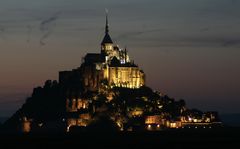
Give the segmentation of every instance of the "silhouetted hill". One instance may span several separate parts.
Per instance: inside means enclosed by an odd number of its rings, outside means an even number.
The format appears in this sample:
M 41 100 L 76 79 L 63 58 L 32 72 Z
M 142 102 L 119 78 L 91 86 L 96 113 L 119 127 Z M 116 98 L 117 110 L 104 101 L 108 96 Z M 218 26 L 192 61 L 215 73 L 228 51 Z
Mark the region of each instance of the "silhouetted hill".
M 10 130 L 15 131 L 16 131 L 22 126 L 19 126 L 22 117 L 28 117 L 34 119 L 34 122 L 38 123 L 42 122 L 51 121 L 57 121 L 61 119 L 62 118 L 65 111 L 65 101 L 62 94 L 60 90 L 60 87 L 57 81 L 53 81 L 47 80 L 44 85 L 45 86 L 41 87 L 34 88 L 32 95 L 32 96 L 27 98 L 26 101 L 18 111 L 17 109 L 16 113 L 4 123 L 4 126 Z
M 26 99 L 26 101 L 19 110 L 17 110 L 15 114 L 4 123 L 4 131 L 14 132 L 29 131 L 37 133 L 42 132 L 61 132 L 69 130 L 72 131 L 95 131 L 108 132 L 106 131 L 114 132 L 117 130 L 130 130 L 139 131 L 146 130 L 146 125 L 145 121 L 147 116 L 154 116 L 158 115 L 162 120 L 170 122 L 171 121 L 179 121 L 183 118 L 187 119 L 190 117 L 202 121 L 207 118 L 213 117 L 210 111 L 210 115 L 199 110 L 195 109 L 187 109 L 184 99 L 176 100 L 153 90 L 146 86 L 134 89 L 121 87 L 114 87 L 104 86 L 97 92 L 86 90 L 81 87 L 81 84 L 67 86 L 60 84 L 56 81 L 47 80 L 43 87 L 34 88 L 32 95 Z M 213 121 L 214 122 L 218 122 L 219 118 L 215 111 Z M 86 108 L 77 108 L 83 105 L 83 100 L 89 104 L 84 107 Z M 163 128 L 169 127 L 162 123 Z M 69 102 L 69 98 L 74 99 Z
M 93 123 L 88 127 L 96 130 L 97 128 L 102 129 L 107 129 L 103 126 L 108 124 L 108 130 L 114 130 L 115 124 L 105 120 L 106 124 L 104 124 L 100 117 L 105 116 L 109 117 L 118 114 L 122 113 L 124 117 L 127 115 L 126 111 L 130 109 L 141 109 L 145 111 L 145 113 L 153 114 L 157 111 L 161 112 L 169 113 L 172 118 L 179 116 L 181 111 L 185 106 L 184 100 L 177 101 L 165 95 L 163 96 L 156 92 L 153 92 L 151 88 L 144 86 L 138 89 L 132 89 L 126 88 L 116 87 L 112 89 L 104 91 L 104 93 L 87 92 L 83 93 L 81 89 L 77 88 L 78 92 L 78 94 L 82 94 L 83 97 L 90 99 L 97 95 L 98 99 L 93 101 L 95 108 L 101 108 L 106 105 L 107 111 L 98 113 L 96 113 Z M 62 119 L 64 119 L 66 115 L 66 93 L 68 89 L 64 86 L 62 86 L 55 81 L 47 80 L 43 87 L 34 88 L 32 95 L 26 99 L 26 101 L 19 110 L 17 110 L 15 114 L 4 123 L 6 130 L 18 132 L 21 128 L 21 122 L 23 117 L 26 117 L 30 119 L 32 128 L 38 127 L 37 125 L 44 123 L 45 124 L 41 131 L 44 131 L 44 129 L 56 129 L 56 127 L 65 127 L 63 125 Z M 140 118 L 127 118 L 131 124 L 144 125 L 144 120 Z M 107 101 L 107 96 L 111 93 L 115 95 L 111 102 Z M 163 105 L 160 111 L 158 109 L 159 104 Z M 101 121 L 96 121 L 96 119 L 99 120 Z M 75 88 L 70 89 L 74 90 Z

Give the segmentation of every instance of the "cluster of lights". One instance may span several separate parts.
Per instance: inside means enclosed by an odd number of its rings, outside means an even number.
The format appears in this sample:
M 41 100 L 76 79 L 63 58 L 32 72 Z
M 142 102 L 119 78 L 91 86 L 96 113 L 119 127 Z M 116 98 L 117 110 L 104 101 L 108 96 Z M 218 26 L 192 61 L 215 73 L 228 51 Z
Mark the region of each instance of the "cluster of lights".
M 148 129 L 151 129 L 152 127 L 151 123 L 150 125 L 149 123 L 147 126 Z M 160 128 L 160 124 L 156 124 L 158 125 L 155 127 Z
M 194 129 L 200 128 L 202 127 L 194 126 L 196 127 L 192 127 L 188 126 L 187 128 L 190 128 L 188 129 L 192 128 L 196 128 Z M 204 129 L 208 127 L 204 126 L 202 128 L 204 128 Z M 184 127 L 182 127 L 183 129 L 187 127 L 182 126 Z M 208 128 L 212 128 L 210 125 Z

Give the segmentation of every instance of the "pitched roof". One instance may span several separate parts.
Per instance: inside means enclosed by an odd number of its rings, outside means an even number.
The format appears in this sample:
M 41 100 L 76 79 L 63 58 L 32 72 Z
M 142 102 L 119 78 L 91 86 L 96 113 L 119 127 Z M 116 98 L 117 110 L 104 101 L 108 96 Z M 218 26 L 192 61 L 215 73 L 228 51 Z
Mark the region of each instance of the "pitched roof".
M 109 34 L 107 33 L 106 33 L 101 43 L 101 45 L 105 44 L 106 43 L 113 43 L 113 42 Z

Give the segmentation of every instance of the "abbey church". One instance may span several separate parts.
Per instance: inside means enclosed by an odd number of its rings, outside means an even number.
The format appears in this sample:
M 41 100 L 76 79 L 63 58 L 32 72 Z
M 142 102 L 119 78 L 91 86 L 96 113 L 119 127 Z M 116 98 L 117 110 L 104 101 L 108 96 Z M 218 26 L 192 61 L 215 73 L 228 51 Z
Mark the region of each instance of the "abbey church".
M 133 88 L 139 88 L 145 84 L 145 76 L 143 71 L 139 69 L 139 67 L 130 59 L 126 49 L 122 49 L 115 45 L 114 44 L 109 34 L 108 16 L 106 15 L 105 35 L 101 43 L 101 53 L 89 53 L 84 57 L 84 61 L 80 67 L 71 71 L 63 71 L 59 73 L 59 82 L 64 85 L 71 84 L 76 84 L 80 82 L 83 84 L 83 88 L 91 91 L 95 91 L 99 90 L 101 84 L 104 83 L 112 87 L 122 87 L 135 89 Z

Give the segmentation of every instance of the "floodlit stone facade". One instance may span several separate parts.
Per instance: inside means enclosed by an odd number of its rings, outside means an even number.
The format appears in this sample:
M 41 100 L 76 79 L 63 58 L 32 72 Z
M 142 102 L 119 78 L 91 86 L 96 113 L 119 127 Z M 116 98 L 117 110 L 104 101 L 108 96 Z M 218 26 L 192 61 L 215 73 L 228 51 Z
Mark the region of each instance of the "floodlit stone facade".
M 112 87 L 116 86 L 116 87 L 139 88 L 145 84 L 145 75 L 143 71 L 139 69 L 139 68 L 130 58 L 127 52 L 126 47 L 124 50 L 115 45 L 114 44 L 109 34 L 108 23 L 107 18 L 106 20 L 105 35 L 101 43 L 101 53 L 88 53 L 83 59 L 82 65 L 78 68 L 71 71 L 63 71 L 59 73 L 59 82 L 63 84 L 67 84 L 82 83 L 85 89 L 95 91 L 99 90 L 100 86 L 104 84 Z

